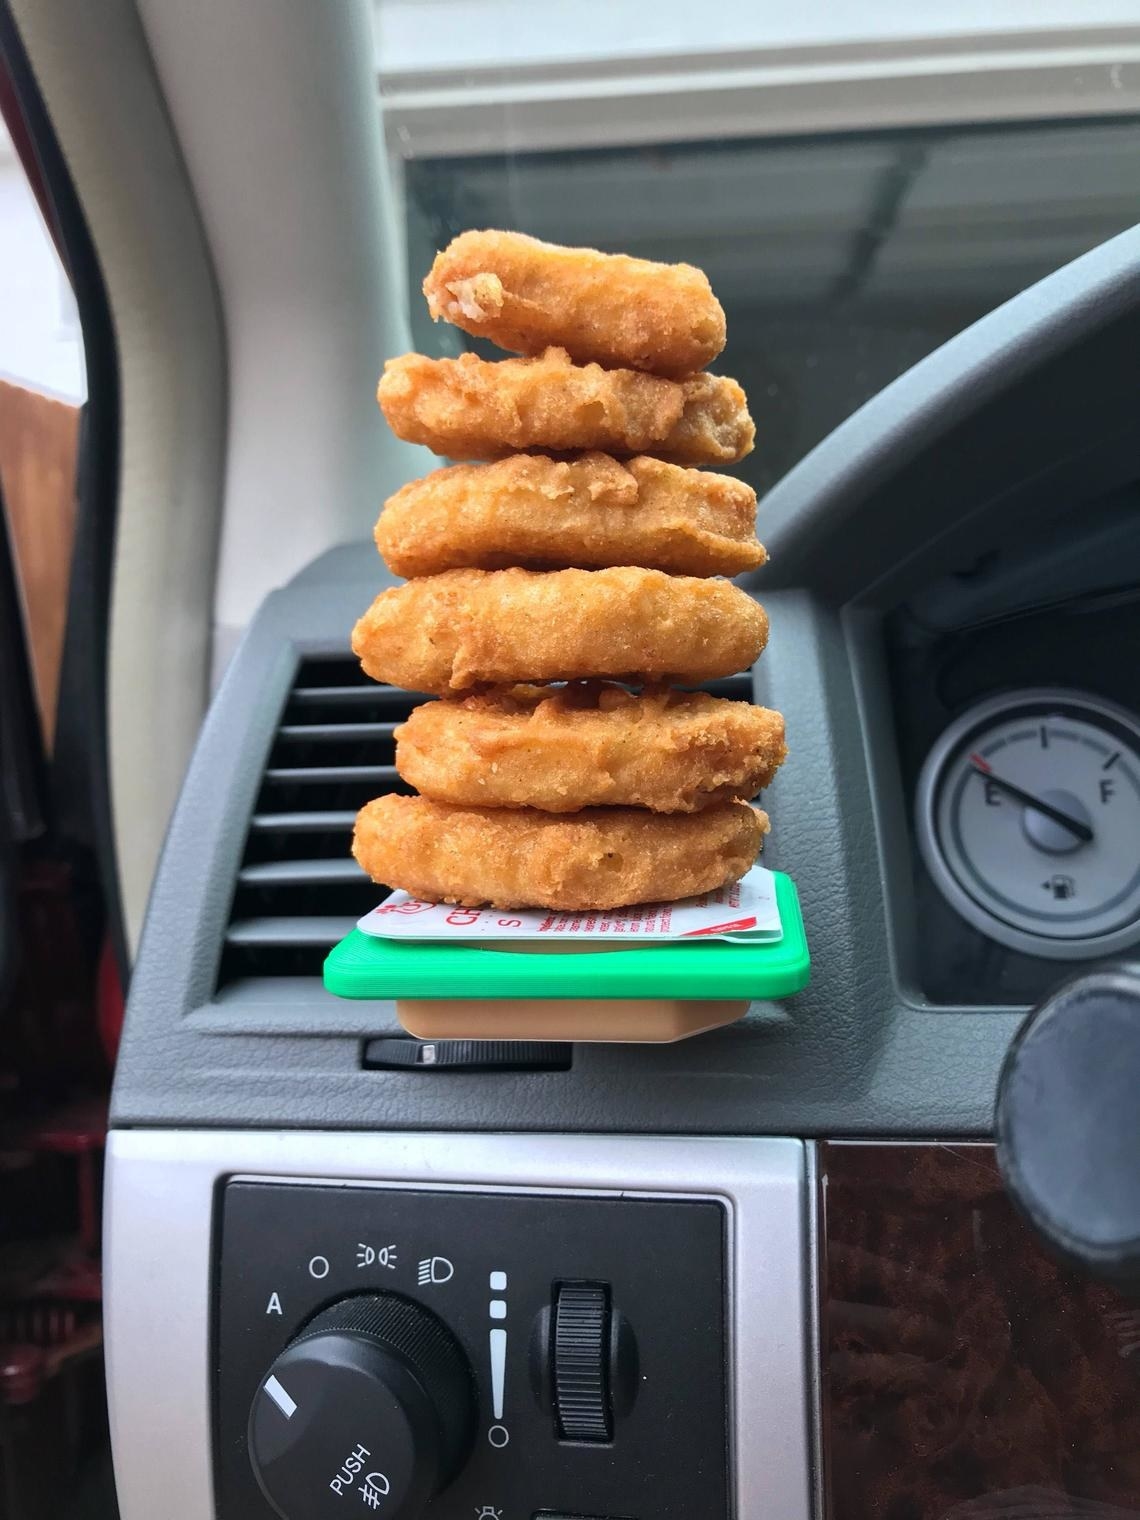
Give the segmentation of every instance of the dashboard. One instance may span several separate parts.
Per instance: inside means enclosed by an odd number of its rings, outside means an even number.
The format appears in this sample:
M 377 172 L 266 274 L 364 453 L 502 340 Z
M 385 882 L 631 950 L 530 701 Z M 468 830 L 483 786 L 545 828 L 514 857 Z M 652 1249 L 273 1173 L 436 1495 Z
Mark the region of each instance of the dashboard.
M 1140 669 L 1128 652 L 1138 645 L 1140 598 L 1130 586 L 1140 564 L 1135 499 L 1130 493 L 1095 512 L 1074 513 L 1052 528 L 1048 566 L 1034 562 L 1036 547 L 998 553 L 968 572 L 945 578 L 887 617 L 884 630 L 894 724 L 908 824 L 909 862 L 915 913 L 913 969 L 921 993 L 935 1005 L 1028 1005 L 1090 960 L 1127 952 L 1140 938 Z M 1051 572 L 1058 562 L 1069 571 L 1058 581 Z
M 1136 954 L 1140 671 L 1140 227 L 1103 241 L 1136 218 L 1134 37 L 1106 35 L 1103 61 L 1074 66 L 1064 27 L 1025 55 L 949 37 L 941 63 L 903 39 L 880 79 L 868 47 L 766 49 L 696 56 L 699 77 L 651 52 L 620 67 L 451 68 L 413 6 L 381 6 L 426 51 L 377 91 L 364 4 L 219 6 L 208 28 L 164 0 L 14 5 L 95 242 L 71 268 L 88 288 L 93 435 L 114 442 L 85 486 L 116 513 L 109 740 L 118 852 L 132 937 L 178 786 L 132 975 L 106 1148 L 105 1333 L 117 1500 L 123 1520 L 415 1520 L 973 1520 L 997 1514 L 1140 1515 L 1138 1344 L 1139 1230 L 1104 1229 L 1138 1217 L 1135 1016 L 1138 977 L 1100 964 Z M 410 695 L 363 679 L 347 631 L 385 578 L 364 536 L 379 498 L 427 466 L 382 433 L 370 396 L 383 356 L 408 346 L 406 285 L 443 228 L 494 223 L 708 264 L 751 336 L 727 361 L 762 406 L 763 574 L 742 583 L 769 611 L 774 639 L 735 691 L 785 714 L 792 755 L 763 799 L 774 820 L 764 859 L 796 880 L 812 952 L 812 982 L 793 998 L 756 998 L 733 1024 L 672 1044 L 438 1041 L 409 1037 L 390 1001 L 334 999 L 321 983 L 322 958 L 375 898 L 347 855 L 355 808 L 399 784 L 391 747 Z M 1033 1209 L 1066 1191 L 1098 1252 L 1079 1251 Z M 1025 1012 L 1076 971 L 1086 973 L 1062 1010 L 1045 1004 L 1047 1062 L 1025 1037 Z M 1037 1171 L 1009 1169 L 1009 1124 L 1029 1110 Z M 221 682 L 198 733 L 210 646 Z M 1012 1064 L 1021 1071 L 1018 1103 L 994 1106 Z M 1059 100 L 1101 121 L 1044 122 Z M 497 57 L 505 39 L 483 26 L 481 55 Z
M 760 527 L 772 560 L 744 589 L 764 600 L 775 635 L 741 691 L 785 714 L 792 757 L 763 798 L 774 821 L 764 858 L 797 881 L 812 951 L 812 982 L 791 999 L 756 999 L 737 1023 L 668 1045 L 574 1043 L 554 1062 L 545 1050 L 488 1048 L 440 1062 L 401 1029 L 390 1001 L 333 999 L 319 978 L 322 955 L 350 927 L 361 883 L 346 855 L 355 804 L 397 782 L 387 746 L 409 696 L 351 673 L 346 631 L 385 575 L 357 543 L 328 551 L 262 604 L 218 689 L 173 817 L 131 989 L 108 1143 L 110 1389 L 123 1515 L 219 1520 L 368 1513 L 487 1520 L 637 1520 L 694 1514 L 748 1520 L 950 1514 L 956 1500 L 1021 1495 L 1027 1449 L 1058 1491 L 1140 1502 L 1133 1427 L 1120 1399 L 1090 1425 L 1048 1378 L 1048 1442 L 1019 1439 L 1014 1405 L 1054 1321 L 1079 1326 L 1083 1357 L 1113 1391 L 1122 1375 L 1105 1297 L 1056 1271 L 1002 1189 L 992 1150 L 995 1090 L 1027 1007 L 1075 969 L 1136 944 L 1140 768 L 1135 394 L 1140 246 L 1128 237 L 1071 265 L 923 361 L 818 445 L 762 502 Z M 1049 1287 L 1048 1303 L 1015 1335 L 1007 1308 L 1028 1272 Z M 931 1472 L 941 1430 L 963 1437 L 950 1473 Z M 1076 1478 L 1054 1462 L 1060 1429 L 1084 1455 Z

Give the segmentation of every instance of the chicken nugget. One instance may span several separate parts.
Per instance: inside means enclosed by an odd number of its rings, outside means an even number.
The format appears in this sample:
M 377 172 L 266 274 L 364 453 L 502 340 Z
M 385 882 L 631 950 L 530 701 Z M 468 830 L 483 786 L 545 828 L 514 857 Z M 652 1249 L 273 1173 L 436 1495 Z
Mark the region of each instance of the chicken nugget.
M 390 426 L 401 439 L 425 445 L 435 453 L 459 459 L 494 459 L 519 450 L 577 451 L 596 450 L 621 455 L 650 453 L 678 464 L 695 465 L 737 462 L 752 450 L 755 432 L 744 392 L 735 380 L 703 373 L 679 382 L 627 369 L 607 370 L 596 364 L 574 366 L 564 348 L 549 348 L 539 357 L 488 362 L 469 352 L 454 359 L 432 359 L 413 353 L 387 361 L 378 389 L 378 401 Z
M 673 901 L 717 888 L 742 876 L 752 866 L 769 826 L 766 814 L 742 802 L 728 802 L 695 814 L 664 815 L 635 809 L 589 809 L 567 817 L 534 811 L 455 807 L 421 798 L 388 794 L 367 804 L 358 814 L 352 847 L 356 860 L 375 881 L 403 889 L 422 900 L 512 908 L 532 906 L 567 911 L 616 908 L 644 902 Z
M 725 580 L 673 576 L 632 566 L 589 571 L 451 570 L 381 592 L 355 626 L 351 644 L 368 676 L 396 686 L 441 695 L 482 685 L 567 680 L 594 676 L 695 684 L 749 667 L 764 647 L 769 624 L 763 609 L 743 590 Z
M 663 813 L 690 813 L 736 798 L 750 799 L 769 784 L 786 755 L 783 716 L 761 707 L 696 692 L 655 689 L 637 695 L 610 683 L 591 682 L 559 687 L 519 686 L 453 701 L 430 702 L 417 707 L 396 731 L 396 767 L 402 778 L 433 801 L 488 807 L 530 807 L 557 814 L 598 806 L 637 806 Z
M 680 378 L 701 370 L 723 350 L 726 338 L 725 315 L 702 270 L 686 264 L 663 264 L 637 258 L 551 244 L 523 234 L 488 230 L 464 232 L 437 255 L 422 288 L 432 315 L 512 352 L 533 355 L 554 344 L 565 349 L 576 362 L 628 368 Z
M 736 575 L 764 564 L 765 552 L 755 537 L 755 492 L 746 484 L 726 476 L 680 467 L 641 455 L 622 462 L 597 452 L 566 461 L 539 455 L 515 455 L 493 464 L 456 464 L 405 485 L 388 500 L 376 526 L 374 539 L 393 573 L 410 578 L 454 568 L 498 569 L 513 566 L 547 568 L 633 565 L 699 576 Z

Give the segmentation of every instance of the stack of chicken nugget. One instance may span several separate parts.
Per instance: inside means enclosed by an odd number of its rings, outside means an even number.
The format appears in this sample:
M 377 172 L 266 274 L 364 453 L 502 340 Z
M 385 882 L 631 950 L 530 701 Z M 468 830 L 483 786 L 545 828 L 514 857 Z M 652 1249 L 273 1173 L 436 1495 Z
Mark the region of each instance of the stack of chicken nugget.
M 769 783 L 786 754 L 782 716 L 762 707 L 686 689 L 751 667 L 768 638 L 765 612 L 728 578 L 763 565 L 765 552 L 755 535 L 755 493 L 740 481 L 696 467 L 736 463 L 752 449 L 755 430 L 739 384 L 704 371 L 725 345 L 725 316 L 701 270 L 545 243 L 519 234 L 472 230 L 440 252 L 423 286 L 432 315 L 524 357 L 432 359 L 413 353 L 387 362 L 378 401 L 395 434 L 459 462 L 402 487 L 385 505 L 375 532 L 380 553 L 406 584 L 381 593 L 353 630 L 353 648 L 371 678 L 441 698 L 417 707 L 397 732 L 396 768 L 419 796 L 386 795 L 367 804 L 357 818 L 353 854 L 372 878 L 424 900 L 475 906 L 597 911 L 682 898 L 723 886 L 748 872 L 770 825 L 750 800 Z

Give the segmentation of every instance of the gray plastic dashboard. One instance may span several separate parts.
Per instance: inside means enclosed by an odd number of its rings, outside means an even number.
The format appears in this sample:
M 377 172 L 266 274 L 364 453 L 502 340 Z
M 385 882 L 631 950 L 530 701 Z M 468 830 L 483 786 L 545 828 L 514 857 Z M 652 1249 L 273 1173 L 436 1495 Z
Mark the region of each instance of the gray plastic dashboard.
M 989 1132 L 997 1072 L 1021 1013 L 1008 1009 L 927 1008 L 911 989 L 905 824 L 883 665 L 881 619 L 898 602 L 1026 521 L 1040 525 L 1140 476 L 1135 409 L 1140 348 L 1140 231 L 1133 230 L 1050 277 L 923 361 L 826 439 L 761 504 L 761 531 L 774 561 L 754 582 L 771 618 L 772 639 L 754 674 L 756 699 L 786 714 L 791 758 L 764 799 L 774 823 L 765 858 L 798 881 L 815 968 L 809 989 L 781 1005 L 756 1004 L 740 1024 L 672 1047 L 576 1046 L 570 1071 L 460 1074 L 361 1070 L 361 1039 L 397 1029 L 390 1004 L 337 1002 L 307 977 L 258 997 L 214 990 L 233 887 L 264 765 L 299 660 L 345 654 L 351 625 L 387 577 L 370 543 L 330 551 L 262 605 L 218 692 L 185 783 L 155 885 L 134 979 L 112 1110 L 115 1125 L 834 1135 L 978 1136 Z

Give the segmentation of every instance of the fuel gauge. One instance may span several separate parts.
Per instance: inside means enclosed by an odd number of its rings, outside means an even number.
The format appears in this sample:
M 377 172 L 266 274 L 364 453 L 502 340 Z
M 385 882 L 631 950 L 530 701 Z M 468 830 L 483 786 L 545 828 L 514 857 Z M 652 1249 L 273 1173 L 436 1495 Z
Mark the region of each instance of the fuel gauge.
M 965 919 L 995 941 L 1028 954 L 1057 959 L 1084 959 L 1111 953 L 1140 940 L 1140 721 L 1127 711 L 1080 691 L 1024 690 L 987 700 L 966 712 L 942 734 L 923 765 L 916 800 L 918 838 L 925 863 L 945 898 Z

